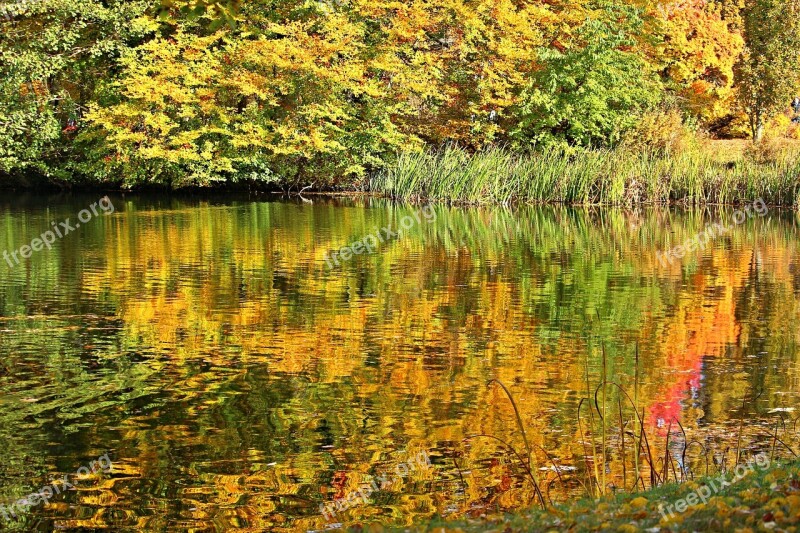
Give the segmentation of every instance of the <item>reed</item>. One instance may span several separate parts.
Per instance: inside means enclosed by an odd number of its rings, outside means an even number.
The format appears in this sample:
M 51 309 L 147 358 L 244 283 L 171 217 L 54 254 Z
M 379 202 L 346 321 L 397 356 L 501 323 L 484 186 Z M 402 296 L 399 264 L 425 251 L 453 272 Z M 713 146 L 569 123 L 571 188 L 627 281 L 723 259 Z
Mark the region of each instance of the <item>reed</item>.
M 577 427 L 583 455 L 583 468 L 564 473 L 551 453 L 529 440 L 520 411 L 511 390 L 497 379 L 490 380 L 489 385 L 496 384 L 500 386 L 511 403 L 522 448 L 517 450 L 514 436 L 503 438 L 483 433 L 472 435 L 463 440 L 462 445 L 479 438 L 498 442 L 512 458 L 512 463 L 521 466 L 523 475 L 533 486 L 532 496 L 544 507 L 552 503 L 549 487 L 557 480 L 565 490 L 569 486 L 582 488 L 582 494 L 594 498 L 599 498 L 619 489 L 623 491 L 647 490 L 670 483 L 680 483 L 711 474 L 710 461 L 716 466 L 717 472 L 728 472 L 745 460 L 742 429 L 746 405 L 752 405 L 758 396 L 743 398 L 735 448 L 715 449 L 689 437 L 678 419 L 667 420 L 666 434 L 659 437 L 659 429 L 645 425 L 645 411 L 640 404 L 641 371 L 638 344 L 634 351 L 633 397 L 621 384 L 609 378 L 609 365 L 605 347 L 602 343 L 598 384 L 593 380 L 588 358 L 584 376 L 585 396 L 577 402 Z M 789 422 L 780 417 L 772 429 L 750 443 L 747 449 L 771 449 L 774 461 L 779 446 L 797 459 L 798 455 L 787 440 L 796 437 L 798 417 Z M 556 476 L 541 478 L 535 474 L 536 453 L 541 453 L 552 466 Z M 462 485 L 464 480 L 457 462 Z M 629 483 L 629 473 L 635 477 Z M 621 486 L 615 486 L 616 481 L 621 481 Z
M 769 160 L 745 157 L 730 163 L 715 157 L 711 149 L 700 147 L 677 153 L 670 153 L 622 148 L 610 150 L 566 149 L 544 149 L 529 153 L 520 153 L 496 146 L 472 154 L 455 146 L 446 146 L 440 149 L 399 154 L 394 163 L 371 177 L 367 187 L 372 192 L 399 198 L 423 198 L 466 203 L 508 203 L 515 202 L 538 203 L 605 204 L 613 205 L 681 202 L 689 204 L 750 202 L 759 197 L 773 205 L 796 206 L 800 198 L 800 159 L 780 154 Z

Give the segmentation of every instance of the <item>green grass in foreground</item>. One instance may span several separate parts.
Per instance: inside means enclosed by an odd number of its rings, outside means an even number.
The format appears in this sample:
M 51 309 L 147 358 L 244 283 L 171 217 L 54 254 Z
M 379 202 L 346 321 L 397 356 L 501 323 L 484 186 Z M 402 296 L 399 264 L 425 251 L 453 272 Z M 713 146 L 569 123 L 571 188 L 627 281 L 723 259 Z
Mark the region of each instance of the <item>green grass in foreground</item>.
M 771 205 L 798 206 L 798 178 L 800 174 L 800 159 L 788 151 L 763 158 L 743 157 L 733 161 L 722 161 L 712 147 L 697 147 L 670 155 L 622 148 L 613 150 L 543 150 L 528 154 L 517 154 L 501 148 L 491 148 L 473 155 L 453 146 L 436 151 L 400 153 L 396 163 L 372 178 L 369 184 L 370 191 L 400 198 L 418 197 L 461 202 L 559 202 L 585 204 L 632 204 L 683 201 L 690 203 L 741 203 L 760 198 Z
M 644 492 L 620 494 L 595 500 L 585 499 L 545 510 L 530 510 L 495 518 L 448 521 L 435 519 L 426 524 L 399 530 L 414 531 L 462 532 L 557 531 L 613 531 L 632 532 L 641 531 L 666 532 L 689 531 L 797 531 L 800 526 L 800 460 L 791 462 L 777 463 L 764 470 L 755 465 L 752 472 L 707 497 L 705 503 L 700 503 L 670 517 L 660 512 L 660 505 L 672 505 L 713 482 L 716 488 L 719 484 L 717 475 L 680 484 L 667 484 Z M 378 527 L 364 526 L 367 531 L 382 530 Z M 734 474 L 729 473 L 725 479 L 730 482 Z

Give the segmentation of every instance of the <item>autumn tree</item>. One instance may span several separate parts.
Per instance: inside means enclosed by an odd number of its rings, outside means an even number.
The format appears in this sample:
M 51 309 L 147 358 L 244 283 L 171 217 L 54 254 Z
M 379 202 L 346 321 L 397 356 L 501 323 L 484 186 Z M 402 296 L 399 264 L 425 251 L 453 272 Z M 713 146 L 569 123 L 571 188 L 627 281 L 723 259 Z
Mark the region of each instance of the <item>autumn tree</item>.
M 667 86 L 679 97 L 684 111 L 706 124 L 729 113 L 734 95 L 734 66 L 742 53 L 743 41 L 733 7 L 703 0 L 677 0 L 673 3 L 660 4 L 652 11 L 657 20 L 653 30 L 658 38 L 648 60 L 661 74 Z
M 531 73 L 540 68 L 537 52 L 545 46 L 556 28 L 568 28 L 572 18 L 581 16 L 580 8 L 559 14 L 556 3 L 515 2 L 510 0 L 448 0 L 436 6 L 422 1 L 422 16 L 438 22 L 417 35 L 414 45 L 416 49 L 424 49 L 429 80 L 438 82 L 438 98 L 425 103 L 423 116 L 409 118 L 408 124 L 422 131 L 424 139 L 435 144 L 450 141 L 477 148 L 493 142 L 505 141 L 518 119 L 514 110 L 520 103 L 525 84 Z
M 450 141 L 476 146 L 504 139 L 509 126 L 517 122 L 511 110 L 518 103 L 527 75 L 537 67 L 536 51 L 544 42 L 541 30 L 558 21 L 557 15 L 543 6 L 517 6 L 511 2 L 449 0 L 438 5 L 422 0 L 403 3 L 371 0 L 301 3 L 290 1 L 243 3 L 235 29 L 220 26 L 211 40 L 197 26 L 178 19 L 161 27 L 151 19 L 153 40 L 129 52 L 122 61 L 124 67 L 108 102 L 93 106 L 90 118 L 98 136 L 106 136 L 108 168 L 118 167 L 129 180 L 154 179 L 173 184 L 206 184 L 221 180 L 250 179 L 330 184 L 342 179 L 357 181 L 389 162 L 397 151 Z
M 736 70 L 739 99 L 749 118 L 753 141 L 762 140 L 766 120 L 772 115 L 787 105 L 797 84 L 798 78 L 797 60 L 800 43 L 800 0 L 746 0 L 742 10 L 743 30 L 745 42 L 745 49 Z
M 595 146 L 613 143 L 620 139 L 621 133 L 635 124 L 640 113 L 660 99 L 660 85 L 652 69 L 634 49 L 636 43 L 633 37 L 642 26 L 640 14 L 635 8 L 606 6 L 574 30 L 574 38 L 566 45 L 552 46 L 538 51 L 542 67 L 532 73 L 522 94 L 522 102 L 517 110 L 519 122 L 511 134 L 516 144 L 524 146 L 530 144 L 548 144 L 560 141 L 587 146 Z
M 72 179 L 72 163 L 86 157 L 87 153 L 74 143 L 75 133 L 81 126 L 81 119 L 87 105 L 99 98 L 99 90 L 113 75 L 116 63 L 122 52 L 141 37 L 132 21 L 143 14 L 149 5 L 147 1 L 52 0 L 47 2 L 29 2 L 22 4 L 7 17 L 0 17 L 0 172 L 22 174 L 39 174 L 58 181 Z
M 522 148 L 552 143 L 611 146 L 644 115 L 665 100 L 682 102 L 682 110 L 704 126 L 733 115 L 735 96 L 750 115 L 754 138 L 760 138 L 766 121 L 791 95 L 798 40 L 798 0 L 619 0 L 550 0 L 543 2 L 508 0 L 232 0 L 88 1 L 52 0 L 24 3 L 0 24 L 0 174 L 38 174 L 59 182 L 85 178 L 95 181 L 197 185 L 242 181 L 279 182 L 283 186 L 364 184 L 372 174 L 391 164 L 399 152 L 454 143 L 475 150 L 502 143 Z
M 419 144 L 415 136 L 399 130 L 402 117 L 414 111 L 409 101 L 435 99 L 437 87 L 423 61 L 400 53 L 406 35 L 392 36 L 383 25 L 380 4 L 367 5 L 279 2 L 269 10 L 263 2 L 244 5 L 235 29 L 224 26 L 209 34 L 179 19 L 164 26 L 149 18 L 154 38 L 123 57 L 123 69 L 108 105 L 94 105 L 88 120 L 108 139 L 106 160 L 109 168 L 120 168 L 131 181 L 154 179 L 170 185 L 203 184 L 243 179 L 294 184 L 305 182 L 328 184 L 344 179 L 357 181 L 389 159 L 393 152 Z M 401 41 L 389 47 L 384 43 L 391 38 Z

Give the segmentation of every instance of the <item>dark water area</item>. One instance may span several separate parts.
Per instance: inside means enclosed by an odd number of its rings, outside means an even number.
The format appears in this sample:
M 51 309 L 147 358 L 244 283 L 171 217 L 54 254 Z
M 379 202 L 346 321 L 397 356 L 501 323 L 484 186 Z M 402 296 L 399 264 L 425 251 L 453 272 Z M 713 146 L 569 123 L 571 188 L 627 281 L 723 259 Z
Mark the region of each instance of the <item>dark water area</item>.
M 35 196 L 5 193 L 0 201 L 0 269 L 0 503 L 0 528 L 27 530 L 75 529 L 305 531 L 358 523 L 411 524 L 428 517 L 489 515 L 535 504 L 534 489 L 516 459 L 491 435 L 525 451 L 512 406 L 496 379 L 509 387 L 533 451 L 532 465 L 549 498 L 562 501 L 586 493 L 581 484 L 599 461 L 599 425 L 591 426 L 587 406 L 604 374 L 630 394 L 634 409 L 615 387 L 607 387 L 609 411 L 633 428 L 638 412 L 655 447 L 660 442 L 685 467 L 698 472 L 730 458 L 738 440 L 745 451 L 771 447 L 776 426 L 788 446 L 793 442 L 800 390 L 798 218 L 794 212 L 771 209 L 734 220 L 735 208 L 625 210 L 555 207 L 459 207 L 398 204 L 386 200 L 310 197 L 304 200 L 110 195 Z M 609 436 L 604 478 L 609 487 L 632 487 L 632 457 Z M 10 506 L 65 476 L 69 485 L 34 505 Z M 701 233 L 699 249 L 665 258 L 663 253 Z M 324 504 L 350 496 L 350 504 L 326 515 Z M 709 238 L 706 230 L 718 222 L 729 230 Z M 702 442 L 705 454 L 696 446 L 683 455 L 682 442 Z M 368 496 L 352 498 L 365 484 L 373 487 Z M 104 455 L 113 467 L 93 468 Z M 16 510 L 17 519 L 4 520 L 3 510 Z

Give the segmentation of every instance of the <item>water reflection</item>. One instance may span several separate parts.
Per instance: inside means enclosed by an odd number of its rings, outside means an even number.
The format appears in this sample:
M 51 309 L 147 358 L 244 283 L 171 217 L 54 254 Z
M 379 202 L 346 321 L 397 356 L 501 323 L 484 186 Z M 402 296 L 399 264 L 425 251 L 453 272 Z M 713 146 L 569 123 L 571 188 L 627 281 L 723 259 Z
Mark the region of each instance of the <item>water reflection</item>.
M 721 453 L 735 441 L 743 417 L 748 447 L 765 441 L 779 415 L 790 421 L 798 400 L 797 331 L 799 275 L 795 215 L 772 210 L 664 269 L 655 253 L 685 241 L 708 223 L 732 216 L 727 209 L 631 212 L 554 207 L 466 208 L 436 206 L 436 222 L 415 225 L 371 254 L 357 255 L 330 270 L 324 256 L 420 209 L 383 200 L 313 199 L 313 203 L 226 198 L 221 200 L 111 196 L 117 212 L 92 221 L 14 269 L 0 264 L 0 502 L 18 498 L 107 452 L 115 465 L 112 476 L 82 480 L 76 490 L 30 512 L 20 528 L 85 527 L 319 529 L 326 526 L 318 505 L 346 494 L 415 453 L 428 452 L 434 469 L 412 473 L 337 517 L 345 523 L 376 520 L 404 525 L 434 513 L 483 514 L 532 503 L 534 494 L 519 465 L 494 440 L 469 435 L 493 435 L 524 449 L 511 403 L 492 379 L 500 379 L 513 393 L 535 454 L 534 464 L 554 500 L 578 493 L 592 463 L 576 417 L 580 399 L 594 395 L 606 354 L 608 378 L 632 393 L 654 440 L 663 442 L 679 420 L 687 434 Z M 73 216 L 97 198 L 72 196 L 48 198 L 20 197 L 0 203 L 0 250 L 19 248 L 56 221 Z M 622 478 L 622 458 L 616 444 L 608 448 L 608 485 L 631 485 L 630 471 Z M 625 400 L 609 388 L 609 403 L 615 411 Z M 571 474 L 556 482 L 553 462 Z M 703 464 L 695 449 L 686 460 Z

